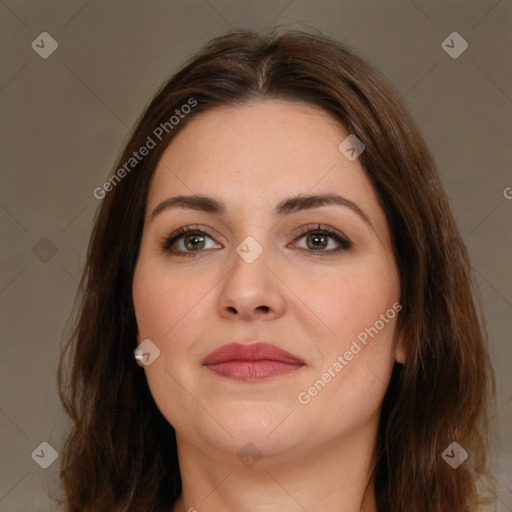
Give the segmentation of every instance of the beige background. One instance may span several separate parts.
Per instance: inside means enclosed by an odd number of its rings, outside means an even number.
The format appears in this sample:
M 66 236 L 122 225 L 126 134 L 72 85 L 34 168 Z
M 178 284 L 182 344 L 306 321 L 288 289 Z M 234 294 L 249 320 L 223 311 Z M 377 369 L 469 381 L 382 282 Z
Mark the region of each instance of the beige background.
M 484 302 L 492 344 L 492 356 L 498 376 L 498 416 L 492 420 L 501 429 L 501 448 L 493 463 L 500 486 L 497 511 L 512 511 L 512 342 L 512 268 L 510 259 L 512 223 L 512 183 L 512 64 L 512 1 L 342 0 L 235 1 L 231 0 L 106 1 L 94 0 L 66 1 L 6 0 L 0 2 L 0 105 L 2 185 L 0 195 L 0 225 L 2 240 L 0 283 L 1 331 L 0 385 L 0 511 L 56 511 L 44 490 L 58 490 L 58 461 L 44 470 L 33 461 L 31 453 L 45 440 L 59 452 L 67 425 L 56 391 L 56 372 L 60 340 L 70 312 L 82 266 L 94 211 L 100 205 L 91 192 L 104 182 L 125 139 L 145 104 L 182 61 L 209 39 L 235 27 L 262 29 L 274 25 L 318 29 L 347 43 L 384 73 L 408 105 L 434 154 L 473 263 Z M 470 44 L 466 51 L 454 60 L 440 45 L 455 30 Z M 60 46 L 51 56 L 43 60 L 30 45 L 45 30 Z M 45 257 L 32 248 L 45 236 L 58 251 Z M 35 247 L 48 250 L 47 240 Z

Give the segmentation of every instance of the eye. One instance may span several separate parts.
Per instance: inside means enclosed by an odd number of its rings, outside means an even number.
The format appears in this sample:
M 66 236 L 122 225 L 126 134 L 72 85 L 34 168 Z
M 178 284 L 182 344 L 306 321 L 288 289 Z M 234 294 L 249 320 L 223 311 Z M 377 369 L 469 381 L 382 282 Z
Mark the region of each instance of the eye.
M 203 252 L 203 249 L 221 248 L 223 247 L 216 244 L 212 247 L 207 247 L 207 239 L 213 240 L 211 236 L 205 231 L 200 229 L 197 225 L 181 227 L 169 236 L 164 236 L 160 241 L 161 250 L 166 253 L 171 253 L 178 256 L 194 257 Z M 295 239 L 297 241 L 305 237 L 307 246 L 302 249 L 312 254 L 319 255 L 330 255 L 350 249 L 352 244 L 347 238 L 338 231 L 333 228 L 317 224 L 303 227 L 299 231 L 299 237 Z M 330 241 L 333 241 L 339 246 L 326 250 Z
M 342 251 L 347 250 L 352 246 L 352 243 L 343 235 L 338 231 L 328 226 L 323 226 L 317 223 L 316 227 L 306 226 L 299 230 L 300 236 L 297 240 L 304 238 L 306 239 L 306 245 L 305 250 L 314 254 L 323 254 L 321 253 L 331 254 L 338 253 Z M 329 239 L 334 240 L 338 246 L 329 250 L 325 250 L 329 245 Z
M 206 247 L 206 238 L 212 239 L 205 231 L 198 229 L 197 224 L 195 227 L 189 226 L 180 228 L 171 235 L 169 236 L 164 236 L 160 244 L 162 251 L 173 253 L 180 256 L 188 256 L 194 257 L 204 249 L 215 248 L 219 248 L 222 246 L 210 247 Z M 173 245 L 177 247 L 177 249 L 172 249 Z

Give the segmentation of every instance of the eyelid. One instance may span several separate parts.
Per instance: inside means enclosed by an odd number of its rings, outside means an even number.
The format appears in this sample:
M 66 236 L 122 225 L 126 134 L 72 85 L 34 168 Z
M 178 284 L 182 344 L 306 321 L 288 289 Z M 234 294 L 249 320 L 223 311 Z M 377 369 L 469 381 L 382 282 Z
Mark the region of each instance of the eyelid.
M 302 249 L 312 254 L 319 254 L 332 255 L 352 248 L 353 242 L 341 231 L 331 226 L 318 223 L 314 223 L 303 226 L 296 231 L 296 237 L 293 242 L 294 243 L 308 234 L 316 232 L 321 232 L 327 234 L 327 236 L 335 240 L 340 247 L 338 249 L 322 251 L 324 250 Z
M 165 253 L 173 252 L 169 248 L 174 242 L 187 235 L 198 232 L 199 233 L 203 233 L 213 240 L 215 235 L 210 234 L 210 228 L 207 227 L 200 224 L 194 224 L 182 226 L 174 230 L 173 229 L 169 235 L 165 233 L 158 238 L 158 245 L 161 250 Z M 183 251 L 178 251 L 178 253 L 183 253 Z
M 346 241 L 351 243 L 348 237 L 341 231 L 329 225 L 320 223 L 311 223 L 298 228 L 295 232 L 295 236 L 301 236 L 307 234 L 311 232 L 320 231 L 326 232 L 332 235 L 336 235 L 336 236 L 345 240 Z

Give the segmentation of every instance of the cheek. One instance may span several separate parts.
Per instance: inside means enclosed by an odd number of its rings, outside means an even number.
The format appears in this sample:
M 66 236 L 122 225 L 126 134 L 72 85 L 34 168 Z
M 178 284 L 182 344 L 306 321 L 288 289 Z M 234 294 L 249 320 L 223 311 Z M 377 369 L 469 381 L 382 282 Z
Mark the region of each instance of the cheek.
M 343 349 L 356 336 L 365 329 L 369 328 L 399 300 L 399 286 L 397 274 L 381 259 L 373 258 L 361 259 L 348 263 L 340 268 L 336 273 L 310 278 L 302 279 L 301 290 L 295 289 L 296 292 L 306 298 L 306 303 L 327 328 L 324 345 L 329 352 Z M 388 333 L 391 322 L 387 322 L 382 331 Z
M 388 385 L 394 360 L 393 345 L 393 336 L 399 309 L 399 285 L 397 276 L 392 269 L 378 261 L 344 266 L 336 278 L 320 280 L 314 292 L 308 294 L 308 303 L 329 328 L 329 332 L 318 341 L 318 348 L 320 352 L 316 373 L 311 380 L 311 398 L 316 397 L 314 407 L 328 407 L 328 402 L 334 399 L 338 406 L 334 407 L 339 413 L 341 404 L 350 405 L 351 410 L 375 410 L 383 396 Z
M 205 278 L 189 272 L 173 271 L 172 273 L 158 265 L 142 262 L 136 268 L 133 285 L 133 297 L 137 323 L 140 335 L 164 342 L 168 337 L 173 337 L 175 330 L 179 329 L 181 325 L 185 325 L 190 314 L 201 308 L 201 299 L 206 299 L 206 295 L 211 286 Z
M 185 390 L 194 388 L 183 361 L 187 357 L 188 341 L 194 337 L 194 328 L 201 324 L 195 317 L 207 301 L 206 295 L 211 286 L 207 286 L 204 279 L 186 272 L 171 272 L 150 260 L 141 259 L 136 266 L 133 283 L 133 298 L 140 341 L 148 338 L 156 344 L 160 350 L 160 356 L 151 365 L 144 367 L 149 388 L 158 408 L 174 428 L 186 430 L 193 428 L 194 423 L 191 419 L 201 415 L 201 411 Z

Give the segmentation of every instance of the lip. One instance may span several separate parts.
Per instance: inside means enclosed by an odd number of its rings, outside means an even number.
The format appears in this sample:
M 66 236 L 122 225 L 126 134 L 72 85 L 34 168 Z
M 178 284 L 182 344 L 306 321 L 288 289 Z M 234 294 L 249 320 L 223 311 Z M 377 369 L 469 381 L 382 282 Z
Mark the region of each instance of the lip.
M 256 381 L 292 372 L 306 365 L 302 360 L 290 353 L 274 345 L 264 342 L 257 342 L 249 344 L 233 343 L 222 346 L 209 354 L 203 361 L 203 365 L 219 375 L 236 380 L 251 381 Z

